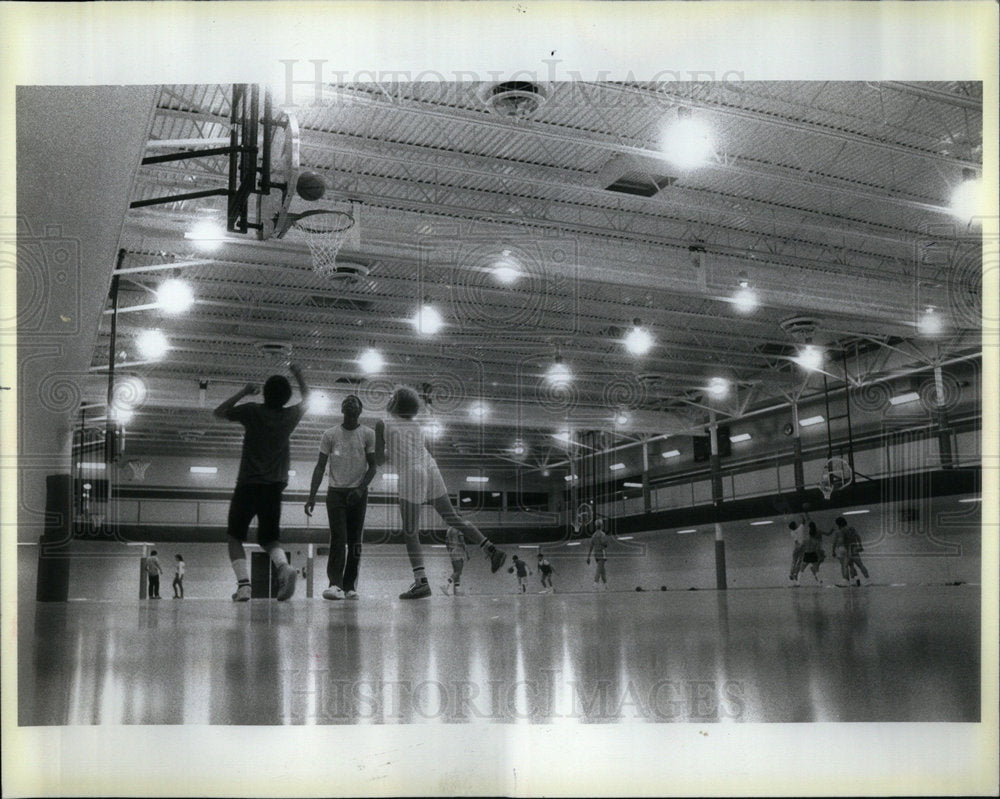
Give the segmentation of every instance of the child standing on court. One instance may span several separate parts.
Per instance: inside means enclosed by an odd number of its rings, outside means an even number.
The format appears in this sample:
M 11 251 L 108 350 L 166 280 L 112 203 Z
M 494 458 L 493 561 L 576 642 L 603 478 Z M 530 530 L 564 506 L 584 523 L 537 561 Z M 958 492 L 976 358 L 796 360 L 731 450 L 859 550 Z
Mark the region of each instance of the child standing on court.
M 539 548 L 538 557 L 538 566 L 542 587 L 541 593 L 554 593 L 554 589 L 551 576 L 554 570 L 549 561 L 544 555 L 542 550 Z
M 608 545 L 608 538 L 603 528 L 603 519 L 598 519 L 595 523 L 595 531 L 591 538 L 586 562 L 589 566 L 591 555 L 593 554 L 596 566 L 594 581 L 597 589 L 607 591 L 606 558 L 606 549 Z
M 185 564 L 181 554 L 175 555 L 175 575 L 172 583 L 172 587 L 174 592 L 174 598 L 184 598 L 183 580 L 185 568 Z
M 148 595 L 150 599 L 160 599 L 159 588 L 159 577 L 163 570 L 157 557 L 157 552 L 154 548 L 146 561 L 146 569 L 148 577 Z
M 525 561 L 519 559 L 515 554 L 512 558 L 512 566 L 507 570 L 511 573 L 516 572 L 520 593 L 526 593 L 526 579 L 529 574 Z
M 405 544 L 413 572 L 414 582 L 408 590 L 400 594 L 400 599 L 415 599 L 431 596 L 431 590 L 427 580 L 419 534 L 420 509 L 423 504 L 431 504 L 444 522 L 462 532 L 465 538 L 479 544 L 490 561 L 492 572 L 496 573 L 504 563 L 507 555 L 498 549 L 473 525 L 459 516 L 452 504 L 436 462 L 431 455 L 421 426 L 415 419 L 420 409 L 420 400 L 416 391 L 408 387 L 401 387 L 395 391 L 387 407 L 389 418 L 376 422 L 376 463 L 380 466 L 388 461 L 398 476 L 398 497 Z
M 240 423 L 246 428 L 236 486 L 230 504 L 227 527 L 229 556 L 237 581 L 237 590 L 231 597 L 238 602 L 250 601 L 251 595 L 249 570 L 243 544 L 247 537 L 250 523 L 256 515 L 258 526 L 258 543 L 267 553 L 278 572 L 278 600 L 288 600 L 294 593 L 297 573 L 288 562 L 280 543 L 280 520 L 282 493 L 287 484 L 290 461 L 289 437 L 303 417 L 310 392 L 299 367 L 293 364 L 290 369 L 298 385 L 301 402 L 285 407 L 292 395 L 291 385 L 283 375 L 272 375 L 263 386 L 264 403 L 237 404 L 241 399 L 258 393 L 257 385 L 250 383 L 216 408 L 213 414 L 218 418 Z
M 459 530 L 453 527 L 448 527 L 446 534 L 446 546 L 451 562 L 453 571 L 446 584 L 440 586 L 445 595 L 453 591 L 454 595 L 460 595 L 460 582 L 465 560 L 470 560 L 464 538 Z

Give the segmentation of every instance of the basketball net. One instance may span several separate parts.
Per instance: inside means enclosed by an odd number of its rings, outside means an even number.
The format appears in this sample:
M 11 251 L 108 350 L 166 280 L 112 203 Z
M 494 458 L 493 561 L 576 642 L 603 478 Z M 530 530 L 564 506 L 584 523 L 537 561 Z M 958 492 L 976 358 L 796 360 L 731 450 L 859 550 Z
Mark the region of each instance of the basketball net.
M 314 273 L 327 278 L 337 274 L 337 256 L 354 224 L 354 218 L 347 212 L 330 210 L 313 213 L 298 219 L 297 226 L 307 235 L 306 240 L 312 256 Z
M 834 484 L 832 480 L 830 480 L 828 475 L 824 475 L 819 484 L 819 487 L 825 500 L 829 501 L 832 495 L 834 488 Z

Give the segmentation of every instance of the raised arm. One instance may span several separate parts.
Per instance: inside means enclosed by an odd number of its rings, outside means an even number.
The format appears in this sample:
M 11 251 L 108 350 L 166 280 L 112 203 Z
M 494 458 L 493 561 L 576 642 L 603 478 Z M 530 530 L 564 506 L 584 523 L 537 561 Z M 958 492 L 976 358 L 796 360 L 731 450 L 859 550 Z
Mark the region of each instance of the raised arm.
M 374 457 L 375 463 L 379 466 L 383 466 L 386 460 L 385 445 L 385 425 L 383 420 L 377 420 L 375 426 L 375 450 Z
M 308 398 L 310 394 L 310 389 L 304 379 L 302 371 L 300 366 L 296 364 L 291 364 L 289 368 L 297 383 L 298 388 L 302 401 L 305 402 Z
M 254 383 L 247 383 L 242 389 L 221 403 L 214 409 L 213 414 L 216 418 L 223 419 L 227 419 L 227 414 L 239 401 L 245 397 L 257 394 L 259 389 Z

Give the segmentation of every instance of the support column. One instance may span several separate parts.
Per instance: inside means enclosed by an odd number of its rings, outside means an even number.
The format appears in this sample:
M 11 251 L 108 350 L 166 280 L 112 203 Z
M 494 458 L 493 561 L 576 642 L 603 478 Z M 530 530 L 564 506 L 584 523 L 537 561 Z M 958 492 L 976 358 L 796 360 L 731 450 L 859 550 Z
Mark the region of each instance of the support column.
M 723 500 L 723 491 L 718 443 L 718 428 L 714 411 L 710 411 L 710 465 L 712 498 L 714 509 L 715 550 L 717 589 L 722 590 L 727 590 L 727 582 L 725 556 L 725 544 L 720 519 L 721 508 Z
M 642 473 L 641 477 L 643 502 L 644 513 L 647 514 L 651 513 L 651 494 L 649 480 L 649 454 L 648 441 L 643 439 L 642 446 Z
M 793 436 L 793 467 L 795 490 L 799 501 L 801 503 L 805 488 L 802 449 L 798 410 L 796 401 L 791 401 L 792 414 Z
M 312 598 L 314 589 L 314 545 L 309 542 L 307 550 L 306 581 L 306 598 Z
M 952 449 L 951 430 L 948 423 L 948 417 L 945 408 L 946 397 L 941 366 L 934 366 L 934 372 L 936 405 L 935 414 L 938 430 L 939 457 L 942 469 L 952 469 L 954 465 L 954 458 Z

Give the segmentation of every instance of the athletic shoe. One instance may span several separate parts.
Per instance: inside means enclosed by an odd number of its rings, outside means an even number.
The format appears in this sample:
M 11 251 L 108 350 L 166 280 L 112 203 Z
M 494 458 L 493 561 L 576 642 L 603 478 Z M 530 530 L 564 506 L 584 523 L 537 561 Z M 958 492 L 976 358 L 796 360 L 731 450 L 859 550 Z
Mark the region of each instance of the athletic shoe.
M 232 596 L 232 600 L 235 602 L 245 602 L 251 600 L 251 588 L 249 584 L 242 585 L 239 585 L 236 592 Z
M 399 595 L 399 598 L 404 600 L 425 598 L 431 596 L 431 590 L 428 582 L 416 582 L 405 592 Z
M 342 589 L 336 586 L 331 586 L 322 592 L 323 599 L 334 600 L 344 600 L 345 595 Z
M 450 592 L 450 584 L 446 583 L 439 586 L 441 591 L 447 596 Z
M 491 572 L 495 573 L 500 570 L 506 560 L 507 556 L 506 553 L 494 547 L 493 550 L 488 553 L 488 557 L 491 565 Z
M 464 595 L 465 593 L 464 591 L 460 590 L 459 586 L 454 586 L 453 591 L 453 595 L 457 596 L 460 595 Z
M 358 592 L 352 589 L 345 592 L 345 599 L 350 600 L 359 600 L 359 596 Z
M 855 580 L 855 585 L 859 587 L 862 585 L 860 577 Z
M 287 563 L 279 568 L 277 600 L 282 601 L 290 599 L 293 595 L 295 590 L 298 572 Z

